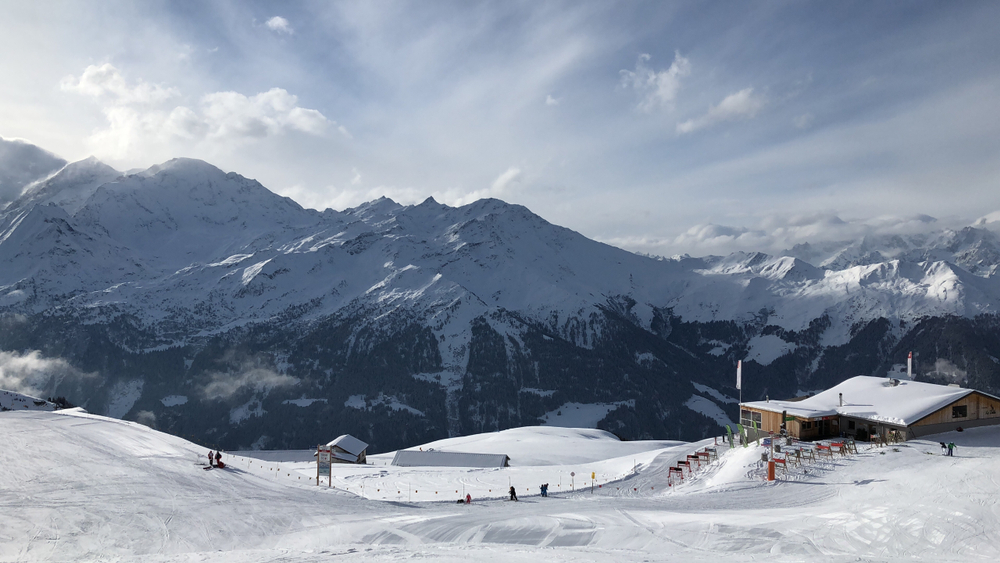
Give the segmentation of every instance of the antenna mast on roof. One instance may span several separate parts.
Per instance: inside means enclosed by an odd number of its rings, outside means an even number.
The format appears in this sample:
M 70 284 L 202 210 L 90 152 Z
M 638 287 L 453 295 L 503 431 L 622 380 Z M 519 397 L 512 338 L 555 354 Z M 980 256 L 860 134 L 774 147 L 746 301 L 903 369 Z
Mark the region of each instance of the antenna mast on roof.
M 908 379 L 913 380 L 912 367 L 913 354 L 911 350 L 908 355 L 907 368 L 907 373 Z

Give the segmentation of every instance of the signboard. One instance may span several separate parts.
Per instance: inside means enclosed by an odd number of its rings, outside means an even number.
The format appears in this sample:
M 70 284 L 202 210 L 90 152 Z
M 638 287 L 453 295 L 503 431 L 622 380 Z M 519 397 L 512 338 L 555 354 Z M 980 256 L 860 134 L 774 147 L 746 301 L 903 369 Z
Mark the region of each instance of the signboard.
M 318 445 L 317 450 L 317 485 L 319 485 L 319 481 L 322 476 L 326 476 L 328 479 L 328 485 L 331 484 L 332 479 L 331 468 L 332 454 L 331 447 L 326 445 Z

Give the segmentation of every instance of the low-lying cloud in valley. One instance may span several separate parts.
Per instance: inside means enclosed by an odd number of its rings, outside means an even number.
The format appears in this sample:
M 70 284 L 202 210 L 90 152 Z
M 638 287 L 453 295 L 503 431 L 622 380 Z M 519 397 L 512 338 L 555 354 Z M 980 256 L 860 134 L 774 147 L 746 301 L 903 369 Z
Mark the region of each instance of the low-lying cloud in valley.
M 43 398 L 52 393 L 62 383 L 93 379 L 97 377 L 97 373 L 89 373 L 79 370 L 61 358 L 45 358 L 40 351 L 35 350 L 24 354 L 14 352 L 0 351 L 0 389 L 12 391 L 36 397 Z

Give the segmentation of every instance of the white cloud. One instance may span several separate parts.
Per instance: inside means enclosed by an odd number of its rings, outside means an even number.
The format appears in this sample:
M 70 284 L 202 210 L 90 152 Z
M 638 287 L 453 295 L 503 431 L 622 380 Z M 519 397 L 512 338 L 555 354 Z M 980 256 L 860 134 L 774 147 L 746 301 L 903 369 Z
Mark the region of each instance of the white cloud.
M 353 136 L 344 125 L 340 125 L 337 129 L 345 138 L 350 139 L 348 140 L 353 139 Z
M 264 368 L 247 365 L 238 373 L 230 373 L 214 372 L 209 375 L 209 381 L 202 390 L 205 397 L 211 399 L 221 398 L 225 399 L 242 389 L 247 388 L 256 391 L 264 391 L 272 388 L 296 385 L 301 381 L 297 378 L 286 375 Z
M 861 219 L 844 220 L 835 213 L 818 213 L 791 215 L 770 215 L 763 218 L 754 226 L 729 226 L 710 223 L 696 225 L 672 239 L 647 241 L 631 241 L 630 247 L 653 253 L 659 248 L 681 248 L 692 255 L 725 254 L 739 250 L 778 253 L 800 243 L 808 242 L 814 245 L 826 243 L 857 241 L 866 236 L 923 234 L 934 228 L 947 228 L 936 219 L 925 215 L 905 216 L 886 215 Z
M 814 115 L 810 113 L 806 113 L 801 115 L 794 118 L 793 123 L 797 128 L 802 129 L 806 129 L 813 123 L 814 119 Z
M 125 104 L 156 104 L 170 99 L 179 96 L 179 91 L 175 88 L 146 83 L 141 80 L 133 86 L 129 85 L 116 67 L 108 63 L 99 66 L 91 65 L 86 68 L 79 79 L 72 76 L 67 76 L 61 81 L 60 86 L 63 90 L 100 98 L 109 98 L 115 102 Z
M 705 115 L 678 124 L 676 128 L 678 134 L 686 134 L 721 123 L 736 120 L 753 118 L 765 104 L 764 97 L 754 96 L 754 88 L 747 88 L 732 94 L 722 100 L 718 105 L 711 107 Z
M 316 110 L 297 107 L 297 97 L 280 88 L 272 88 L 271 90 L 249 97 L 236 92 L 219 92 L 205 95 L 201 101 L 203 119 L 209 130 L 208 137 L 233 139 L 248 138 L 259 138 L 295 130 L 316 135 L 321 134 L 330 123 L 322 113 Z
M 272 30 L 280 33 L 293 34 L 294 31 L 287 19 L 279 16 L 274 16 L 266 21 L 265 25 Z
M 61 358 L 46 358 L 42 356 L 40 351 L 35 350 L 25 354 L 10 352 L 0 351 L 0 388 L 41 398 L 51 393 L 54 388 L 67 379 L 87 379 L 97 376 L 93 373 L 85 373 L 78 370 Z
M 129 84 L 118 70 L 109 63 L 100 66 L 90 65 L 79 78 L 67 77 L 61 84 L 63 90 L 93 97 L 102 103 L 107 127 L 92 134 L 88 141 L 96 154 L 113 159 L 124 159 L 132 156 L 145 155 L 158 146 L 168 153 L 180 147 L 190 148 L 191 144 L 207 143 L 218 148 L 237 146 L 241 143 L 292 132 L 320 135 L 333 123 L 317 110 L 300 107 L 296 96 L 281 88 L 276 88 L 250 96 L 231 91 L 210 93 L 203 96 L 194 108 L 183 105 L 172 106 L 168 103 L 181 94 L 176 88 L 145 83 Z M 341 132 L 349 136 L 342 127 Z
M 491 187 L 492 191 L 498 194 L 504 192 L 511 183 L 518 181 L 521 175 L 521 171 L 519 168 L 511 167 L 495 179 Z
M 681 78 L 690 74 L 691 70 L 691 62 L 677 51 L 671 65 L 667 70 L 655 71 L 644 64 L 652 58 L 649 54 L 643 54 L 638 57 L 634 71 L 626 70 L 620 70 L 621 82 L 622 87 L 632 88 L 641 93 L 643 97 L 637 106 L 640 110 L 648 112 L 662 106 L 667 107 L 672 107 L 681 86 Z
M 549 106 L 555 106 L 560 104 L 561 100 L 561 98 L 555 98 L 550 94 L 546 96 L 545 104 Z

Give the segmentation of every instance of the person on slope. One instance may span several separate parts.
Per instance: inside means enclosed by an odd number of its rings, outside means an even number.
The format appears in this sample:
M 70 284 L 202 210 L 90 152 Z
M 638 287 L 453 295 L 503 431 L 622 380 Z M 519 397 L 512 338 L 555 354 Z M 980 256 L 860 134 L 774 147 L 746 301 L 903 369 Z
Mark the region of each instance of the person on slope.
M 952 442 L 947 443 L 947 456 L 953 456 L 953 450 L 958 447 Z
M 547 483 L 540 485 L 540 492 L 542 497 L 547 497 L 548 487 L 548 483 Z
M 467 494 L 465 498 L 465 503 L 467 504 L 471 504 L 472 499 L 471 494 Z
M 214 452 L 210 450 L 208 454 L 209 463 L 209 467 L 214 467 Z
M 510 486 L 509 492 L 511 501 L 517 501 L 518 499 L 516 493 L 515 487 L 514 486 Z

